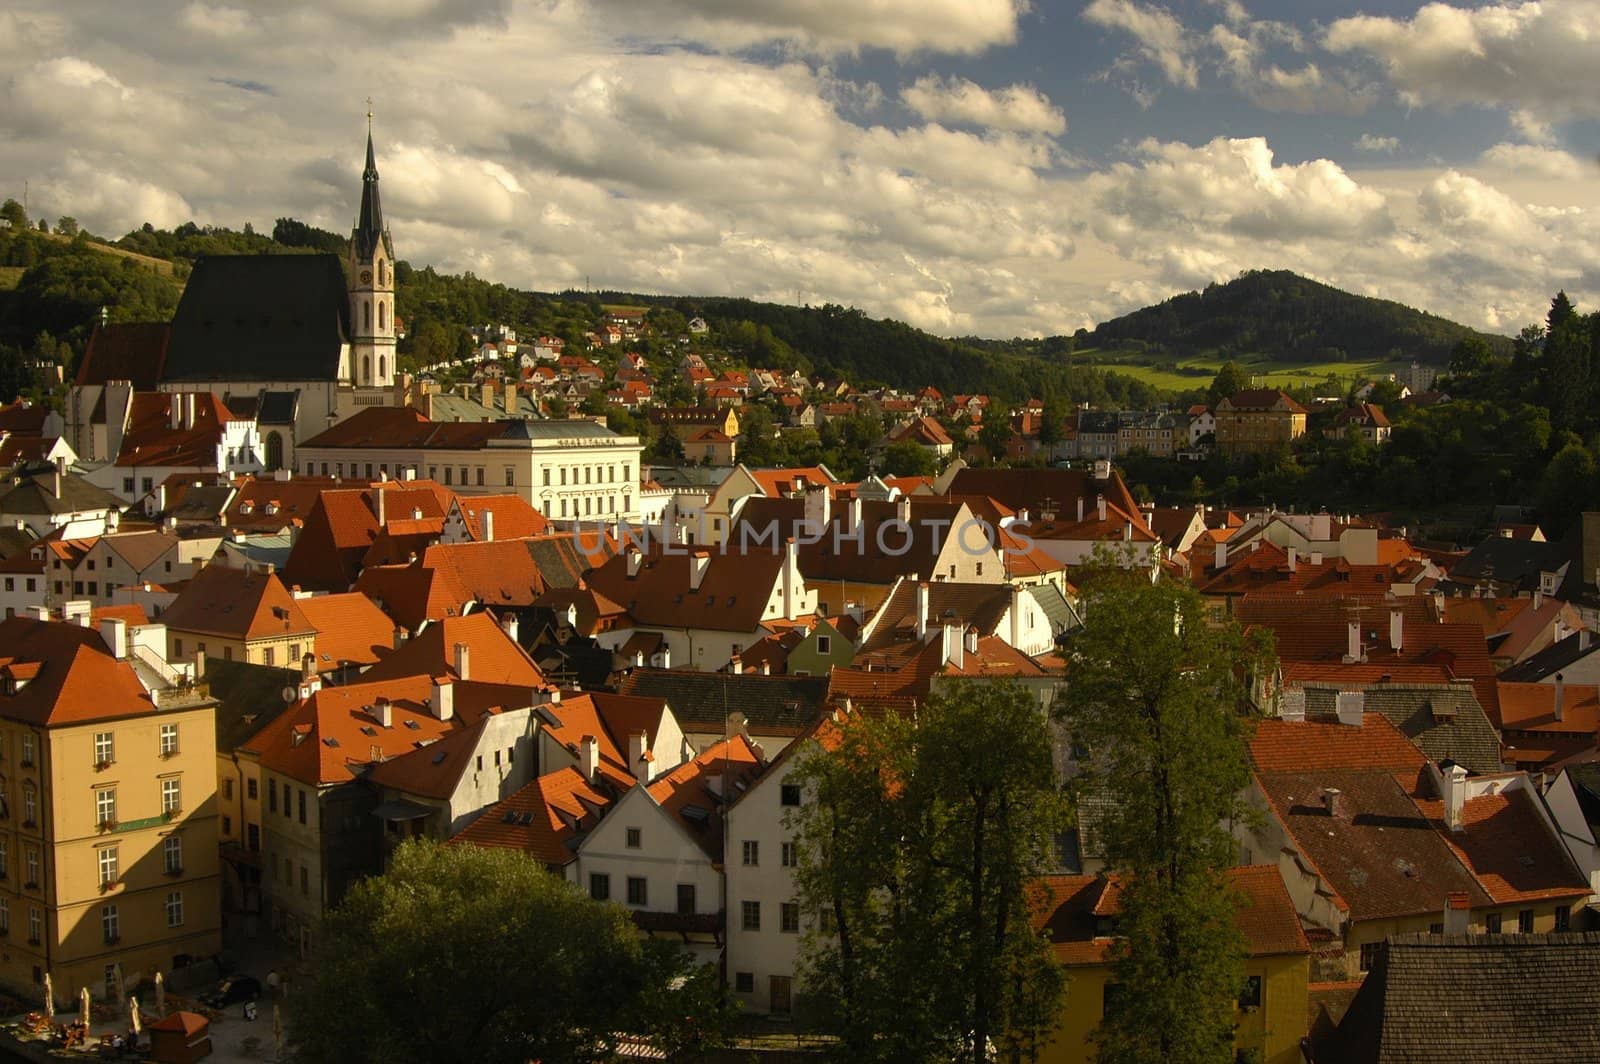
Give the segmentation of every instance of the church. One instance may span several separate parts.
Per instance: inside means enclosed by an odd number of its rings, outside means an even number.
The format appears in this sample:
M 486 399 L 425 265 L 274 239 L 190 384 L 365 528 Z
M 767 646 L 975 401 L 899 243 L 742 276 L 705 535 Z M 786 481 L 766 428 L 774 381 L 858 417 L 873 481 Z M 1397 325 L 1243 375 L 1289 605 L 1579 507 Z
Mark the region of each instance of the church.
M 137 415 L 168 418 L 170 426 L 203 433 L 213 429 L 203 421 L 187 422 L 184 395 L 212 392 L 222 399 L 225 419 L 253 421 L 254 435 L 234 432 L 219 464 L 229 473 L 253 473 L 295 467 L 295 446 L 366 408 L 403 405 L 405 396 L 397 385 L 394 250 L 382 212 L 370 114 L 360 208 L 344 262 L 332 254 L 275 254 L 208 256 L 196 261 L 171 324 L 104 325 L 92 336 L 76 378 L 66 413 L 68 441 L 85 463 L 129 464 L 123 445 Z M 135 498 L 144 481 L 160 482 L 172 456 L 151 454 L 130 473 L 109 476 L 106 487 L 116 491 L 131 476 Z M 136 404 L 134 395 L 153 390 L 170 398 Z

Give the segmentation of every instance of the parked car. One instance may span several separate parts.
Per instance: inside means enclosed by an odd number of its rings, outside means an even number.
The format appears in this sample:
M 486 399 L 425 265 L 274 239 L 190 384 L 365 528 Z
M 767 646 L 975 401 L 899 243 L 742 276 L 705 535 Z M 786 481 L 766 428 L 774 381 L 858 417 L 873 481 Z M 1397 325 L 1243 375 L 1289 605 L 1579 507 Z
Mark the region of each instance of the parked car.
M 235 975 L 222 980 L 215 991 L 200 995 L 200 1001 L 210 1008 L 221 1009 L 233 1004 L 256 1000 L 261 996 L 262 985 L 258 979 L 248 976 Z

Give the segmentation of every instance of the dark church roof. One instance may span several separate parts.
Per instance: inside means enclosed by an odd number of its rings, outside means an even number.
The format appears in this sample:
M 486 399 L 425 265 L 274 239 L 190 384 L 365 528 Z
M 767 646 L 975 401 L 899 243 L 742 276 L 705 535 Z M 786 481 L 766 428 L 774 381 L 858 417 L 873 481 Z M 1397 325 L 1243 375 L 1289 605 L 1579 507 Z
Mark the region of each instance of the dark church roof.
M 153 390 L 161 374 L 169 340 L 170 324 L 163 323 L 118 323 L 98 326 L 90 337 L 75 380 L 78 386 L 103 385 L 112 380 L 128 380 L 139 391 Z
M 279 254 L 275 255 L 206 256 L 196 262 L 174 317 L 162 380 L 167 381 L 321 381 L 337 379 L 341 349 L 350 335 L 347 284 L 339 258 L 329 254 Z
M 369 128 L 365 169 L 363 175 L 363 192 L 357 227 L 353 234 L 355 257 L 361 261 L 372 261 L 375 252 L 381 243 L 392 259 L 392 251 L 388 246 L 387 235 L 383 222 L 379 191 L 379 177 L 375 161 L 375 155 L 371 133 Z

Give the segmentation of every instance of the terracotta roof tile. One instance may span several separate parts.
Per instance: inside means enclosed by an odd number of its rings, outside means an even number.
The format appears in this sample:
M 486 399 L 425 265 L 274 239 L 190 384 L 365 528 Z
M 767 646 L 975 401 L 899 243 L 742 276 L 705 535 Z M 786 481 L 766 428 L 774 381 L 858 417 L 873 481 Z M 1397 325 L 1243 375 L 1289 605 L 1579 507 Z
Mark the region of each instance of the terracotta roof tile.
M 365 595 L 358 592 L 321 595 L 297 600 L 300 609 L 317 632 L 316 642 L 317 666 L 319 671 L 333 670 L 343 664 L 368 665 L 376 663 L 393 645 L 394 622 Z
M 648 785 L 649 794 L 668 814 L 672 815 L 713 861 L 723 860 L 723 831 L 719 807 L 745 792 L 765 769 L 764 760 L 743 735 L 737 735 L 713 745 L 697 757 Z
M 315 628 L 292 596 L 275 574 L 254 572 L 210 564 L 192 577 L 160 618 L 170 630 L 209 634 L 244 640 L 253 640 L 292 635 L 314 635 Z
M 447 676 L 462 679 L 456 668 L 455 645 L 465 643 L 468 649 L 468 680 L 543 689 L 547 684 L 541 672 L 525 651 L 504 632 L 494 618 L 485 613 L 473 613 L 463 617 L 450 617 L 430 623 L 401 647 L 387 655 L 363 675 L 363 681 L 412 676 Z
M 518 849 L 551 866 L 565 865 L 576 857 L 576 842 L 593 826 L 614 801 L 617 793 L 609 786 L 586 781 L 577 769 L 569 767 L 542 775 L 507 798 L 488 807 L 473 823 L 452 839 L 452 843 Z
M 15 615 L 0 622 L 0 673 L 24 682 L 13 694 L 0 693 L 0 717 L 36 725 L 53 726 L 156 712 L 154 703 L 130 665 L 113 658 L 97 630 L 63 622 L 43 622 Z

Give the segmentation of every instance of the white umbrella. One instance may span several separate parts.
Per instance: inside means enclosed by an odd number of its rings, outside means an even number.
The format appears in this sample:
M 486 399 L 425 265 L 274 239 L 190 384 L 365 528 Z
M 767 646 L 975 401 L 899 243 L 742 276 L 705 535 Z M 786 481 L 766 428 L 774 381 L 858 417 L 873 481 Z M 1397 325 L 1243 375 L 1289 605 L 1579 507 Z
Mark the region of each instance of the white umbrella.
M 45 1014 L 48 1019 L 53 1020 L 55 1016 L 55 1009 L 53 997 L 53 988 L 50 973 L 45 973 L 43 982 L 45 998 Z
M 135 1036 L 141 1034 L 141 1026 L 139 1005 L 136 996 L 130 999 L 130 1019 L 133 1032 Z
M 158 971 L 154 976 L 155 994 L 155 1011 L 164 1016 L 164 997 L 165 995 L 163 975 Z
M 81 992 L 82 1021 L 86 1030 L 90 1026 L 91 1020 L 91 996 L 90 991 L 86 985 Z

